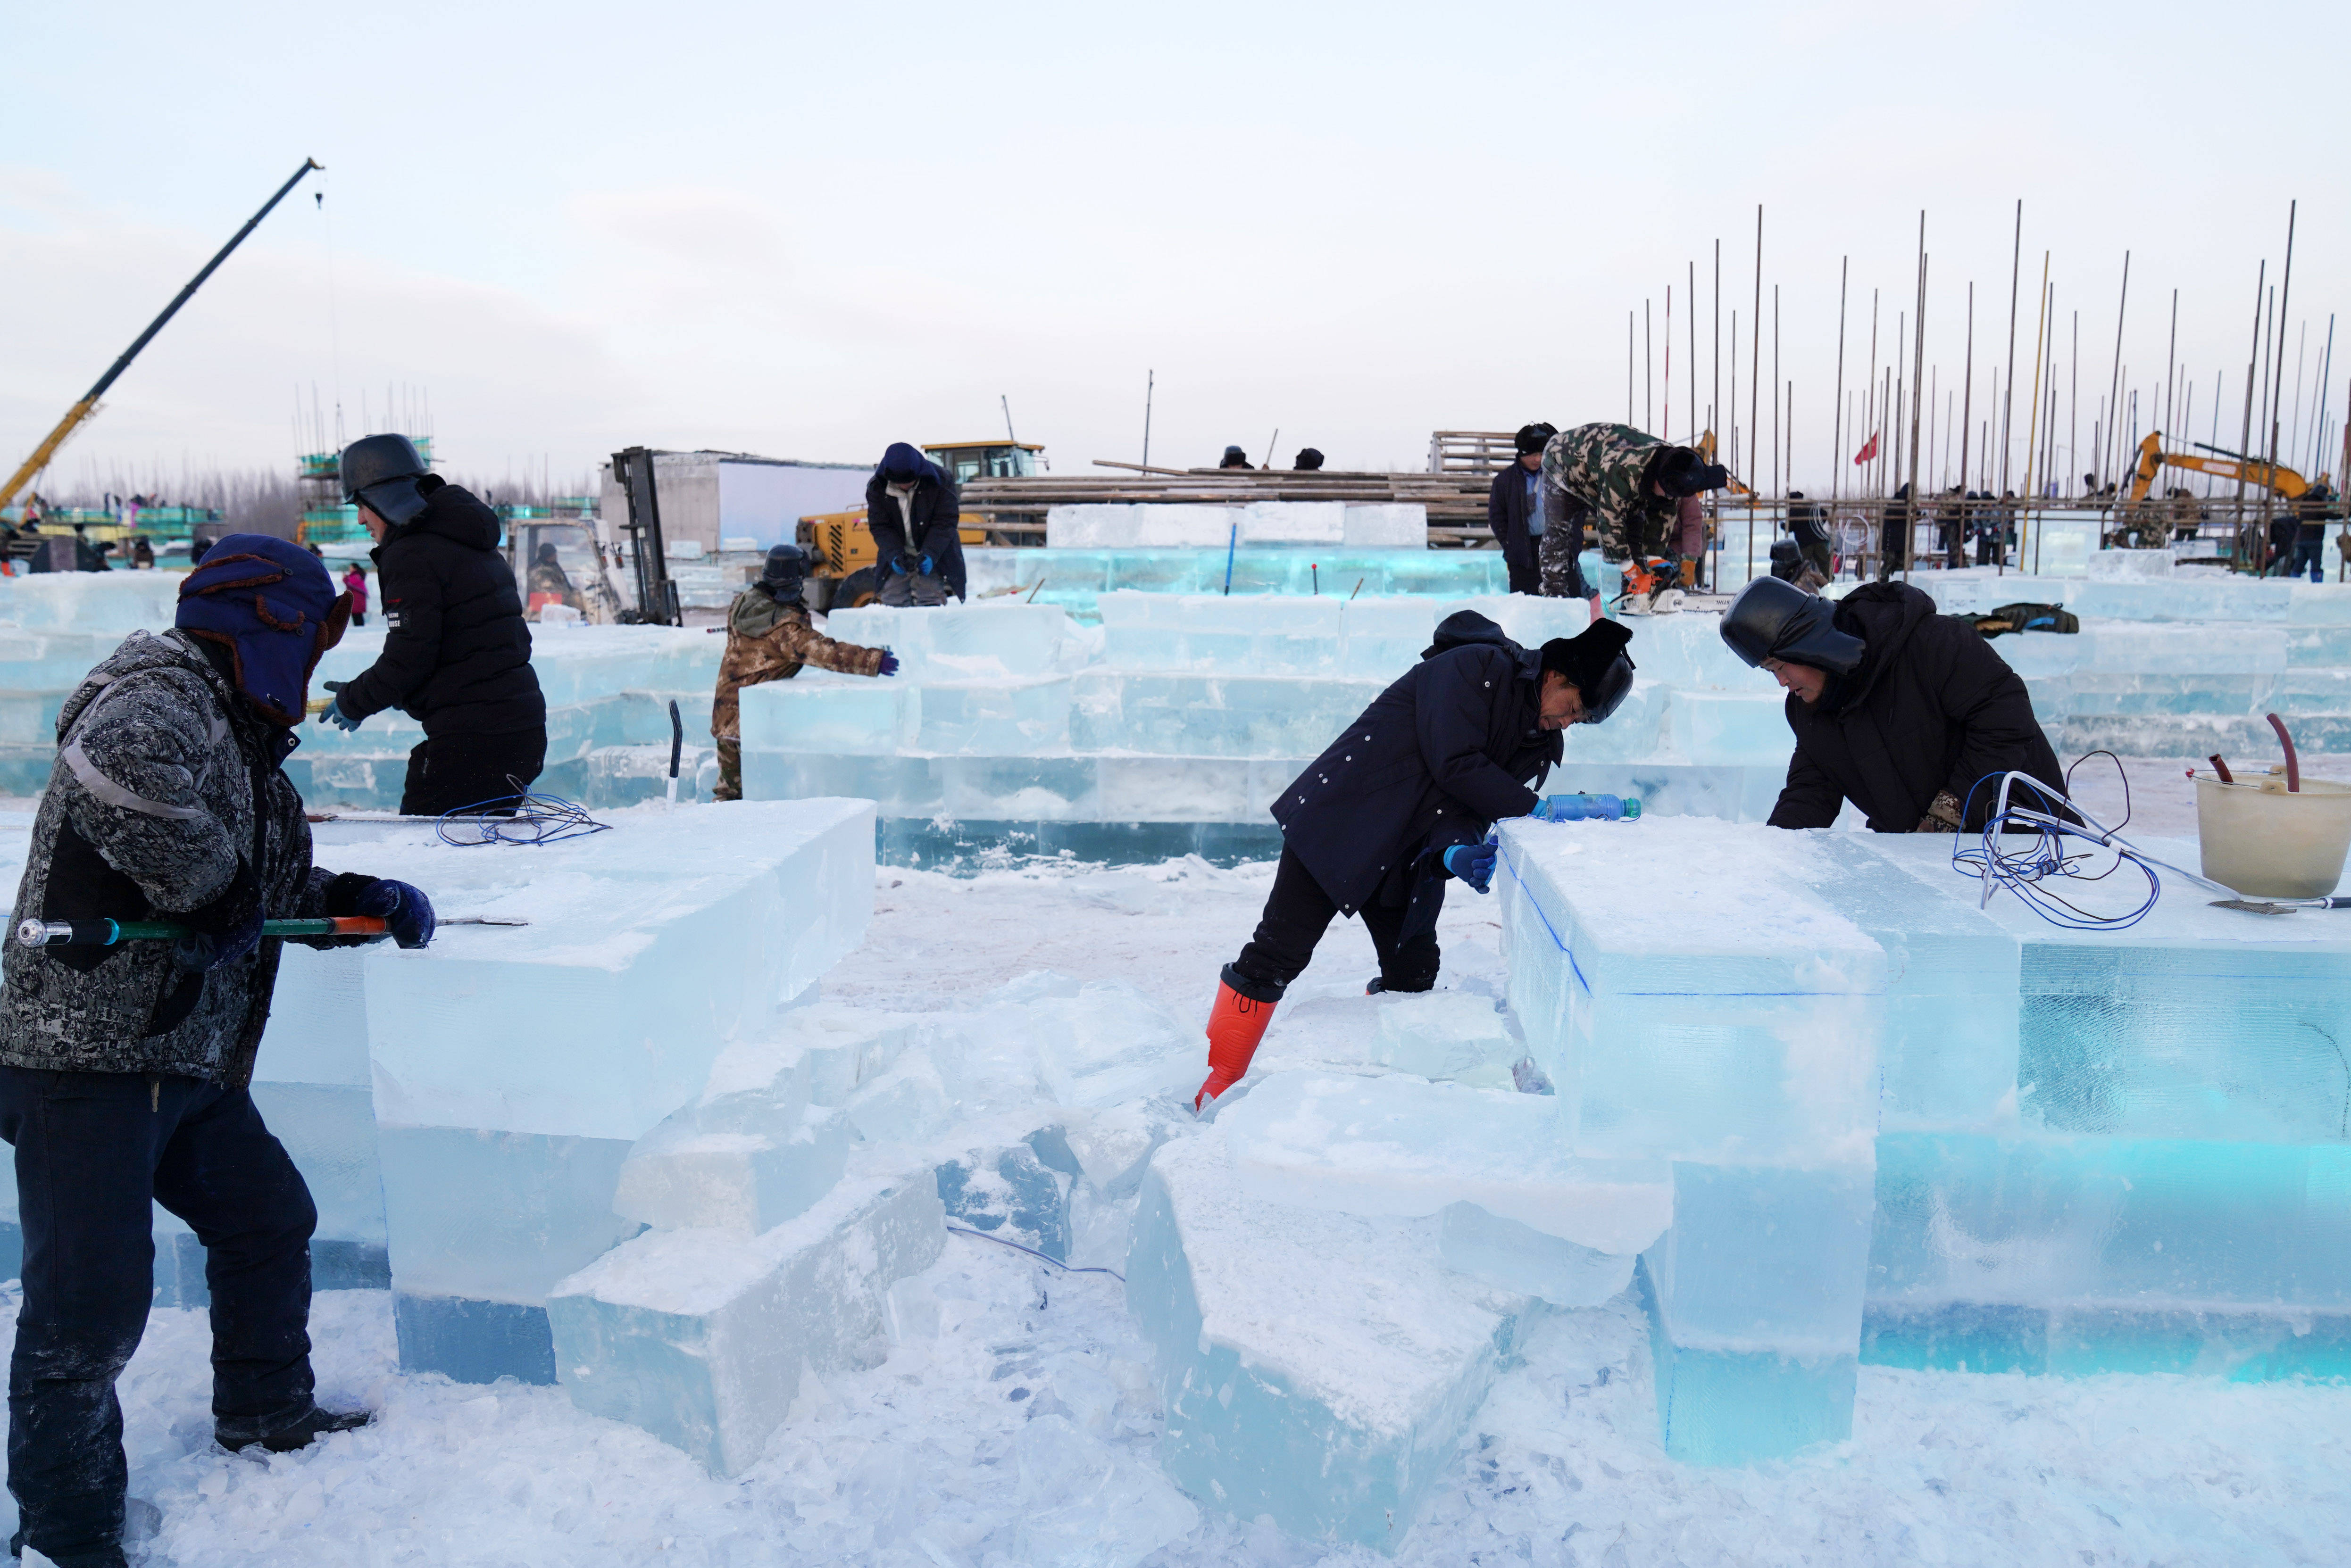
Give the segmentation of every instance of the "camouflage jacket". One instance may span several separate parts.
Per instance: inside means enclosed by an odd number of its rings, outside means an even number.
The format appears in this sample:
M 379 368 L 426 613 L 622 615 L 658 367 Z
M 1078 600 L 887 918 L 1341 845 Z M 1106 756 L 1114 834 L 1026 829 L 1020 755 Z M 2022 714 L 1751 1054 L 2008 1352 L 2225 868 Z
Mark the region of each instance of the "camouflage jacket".
M 1674 501 L 1648 494 L 1646 482 L 1651 462 L 1667 447 L 1656 438 L 1623 424 L 1593 423 L 1569 428 L 1552 436 L 1543 450 L 1541 467 L 1547 509 L 1559 506 L 1554 495 L 1568 503 L 1561 515 L 1562 521 L 1573 519 L 1577 503 L 1595 514 L 1600 548 L 1605 559 L 1626 560 L 1645 530 L 1639 525 L 1645 513 L 1651 530 L 1664 535 L 1677 518 Z
M 757 584 L 737 596 L 728 612 L 726 645 L 719 670 L 716 697 L 722 702 L 733 699 L 740 688 L 793 677 L 807 663 L 832 671 L 869 676 L 879 675 L 883 650 L 832 640 L 813 629 L 808 610 L 800 602 L 779 603 Z
M 256 715 L 196 645 L 179 633 L 135 633 L 89 674 L 64 703 L 57 726 L 60 749 L 36 818 L 10 929 L 26 919 L 190 919 L 200 927 L 228 928 L 258 908 L 266 918 L 311 918 L 326 913 L 331 874 L 313 868 L 310 834 L 299 794 L 278 767 L 295 737 Z M 0 967 L 0 1064 L 33 1069 L 186 1075 L 239 1086 L 248 1081 L 268 1012 L 281 943 L 271 939 L 208 973 L 191 966 L 178 943 L 143 940 L 110 948 L 26 949 L 9 940 Z

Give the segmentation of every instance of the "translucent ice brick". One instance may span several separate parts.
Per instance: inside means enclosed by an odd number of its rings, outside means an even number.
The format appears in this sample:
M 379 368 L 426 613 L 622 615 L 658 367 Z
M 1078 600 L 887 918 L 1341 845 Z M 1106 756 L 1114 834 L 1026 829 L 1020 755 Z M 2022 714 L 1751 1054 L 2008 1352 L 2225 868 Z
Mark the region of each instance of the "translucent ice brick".
M 935 1261 L 946 1239 L 937 1196 L 929 1180 L 920 1179 L 849 1182 L 800 1218 L 754 1238 L 714 1230 L 651 1232 L 609 1252 L 556 1286 L 548 1300 L 557 1368 L 575 1404 L 590 1413 L 639 1426 L 687 1452 L 720 1476 L 735 1475 L 758 1460 L 770 1432 L 785 1417 L 805 1366 L 820 1372 L 874 1364 L 886 1343 L 884 1315 L 889 1287 Z
M 1129 1308 L 1152 1345 L 1166 1418 L 1158 1455 L 1168 1476 L 1201 1502 L 1245 1521 L 1267 1514 L 1284 1529 L 1309 1541 L 1359 1543 L 1393 1552 L 1455 1451 L 1519 1325 L 1525 1300 L 1449 1273 L 1438 1260 L 1440 1220 L 1368 1218 L 1254 1201 L 1243 1194 L 1214 1132 L 1163 1146 L 1144 1179 L 1125 1275 Z
M 1866 1163 L 1833 1170 L 1712 1166 L 1675 1162 L 1675 1225 L 1642 1259 L 1666 1449 L 1675 1458 L 1704 1464 L 1745 1464 L 1850 1435 L 1874 1198 L 1872 1171 Z
M 1138 1099 L 1193 1091 L 1202 1072 L 1202 1048 L 1196 1030 L 1188 1031 L 1132 984 L 1115 980 L 1086 981 L 1072 997 L 1044 997 L 1029 1004 L 1041 1082 L 1056 1104 L 1072 1107 L 1102 1108 Z
M 803 1106 L 798 1113 L 745 1127 L 731 1118 L 698 1118 L 692 1110 L 679 1113 L 637 1141 L 619 1169 L 612 1208 L 622 1218 L 662 1229 L 719 1228 L 761 1232 L 805 1211 L 832 1188 L 844 1169 L 853 1135 L 848 1112 L 827 1107 Z
M 1503 824 L 1504 909 L 1513 1009 L 1531 1051 L 1575 1120 L 1572 1144 L 1579 1153 L 1735 1159 L 1840 1160 L 1863 1158 L 1876 1130 L 1886 965 L 1881 948 L 1795 877 L 1796 860 L 1812 849 L 1806 836 L 1698 818 L 1649 818 L 1632 823 Z
M 1516 1220 L 1499 1218 L 1475 1203 L 1459 1202 L 1441 1210 L 1440 1257 L 1447 1269 L 1499 1288 L 1566 1307 L 1595 1305 L 1613 1298 L 1630 1282 L 1636 1261 L 1632 1254 L 1604 1252 L 1544 1232 Z

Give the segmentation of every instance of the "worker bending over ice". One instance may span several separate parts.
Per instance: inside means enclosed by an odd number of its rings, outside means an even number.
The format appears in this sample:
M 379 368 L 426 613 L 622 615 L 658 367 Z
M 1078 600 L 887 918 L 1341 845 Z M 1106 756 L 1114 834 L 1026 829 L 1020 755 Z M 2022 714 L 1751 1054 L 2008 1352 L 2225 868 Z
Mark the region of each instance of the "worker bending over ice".
M 223 1447 L 289 1451 L 371 1418 L 317 1407 L 307 1332 L 315 1209 L 302 1177 L 264 1124 L 248 1091 L 283 944 L 261 935 L 265 918 L 382 917 L 402 947 L 423 947 L 435 929 L 431 902 L 413 886 L 316 868 L 302 799 L 283 772 L 317 660 L 341 638 L 350 602 L 306 549 L 271 536 L 229 535 L 182 584 L 173 631 L 133 634 L 67 698 L 57 722 L 58 754 L 37 815 L 12 921 L 172 919 L 197 934 L 103 947 L 26 948 L 10 940 L 0 965 L 0 1136 L 13 1145 L 24 1234 L 23 1297 L 9 1374 L 8 1483 L 21 1513 L 12 1553 L 30 1545 L 64 1568 L 122 1564 L 126 1470 L 115 1382 L 141 1340 L 153 1293 L 152 1203 L 183 1219 L 205 1246 L 212 1305 L 214 1432 Z
M 832 640 L 814 629 L 802 597 L 809 556 L 796 544 L 780 544 L 769 549 L 761 577 L 736 597 L 728 610 L 726 644 L 718 674 L 711 723 L 721 773 L 713 798 L 727 802 L 741 799 L 740 688 L 795 677 L 807 663 L 835 672 L 869 676 L 894 676 L 900 663 L 887 648 L 876 649 Z
M 1619 565 L 1625 575 L 1624 607 L 1637 613 L 1669 607 L 1663 596 L 1693 585 L 1697 555 L 1703 543 L 1702 524 L 1696 516 L 1697 497 L 1729 483 L 1727 471 L 1691 448 L 1667 444 L 1625 424 L 1591 423 L 1559 431 L 1544 444 L 1541 463 L 1545 510 L 1544 547 L 1547 566 L 1559 548 L 1581 548 L 1585 516 L 1595 517 L 1603 559 Z
M 1830 827 L 1848 799 L 1865 813 L 1873 832 L 1980 830 L 1993 809 L 1999 775 L 2011 770 L 2029 774 L 2062 794 L 2063 781 L 2055 755 L 2033 712 L 2027 687 L 1967 618 L 1939 615 L 1928 594 L 1898 581 L 1864 585 L 1834 603 L 1777 578 L 1760 577 L 1742 589 L 1723 617 L 1719 635 L 1745 663 L 1768 670 L 1789 693 L 1785 706 L 1796 749 L 1769 825 L 1785 828 Z
M 882 604 L 894 607 L 943 605 L 949 597 L 961 600 L 966 593 L 966 566 L 961 548 L 958 488 L 946 471 L 907 442 L 891 443 L 866 487 L 867 525 L 876 547 L 882 583 L 878 597 Z
M 1388 688 L 1285 790 L 1272 810 L 1285 844 L 1259 923 L 1237 960 L 1224 967 L 1207 1031 L 1210 1073 L 1195 1102 L 1199 1109 L 1243 1077 L 1284 989 L 1304 970 L 1334 915 L 1362 916 L 1381 967 L 1368 992 L 1426 992 L 1437 976 L 1441 956 L 1435 930 L 1448 876 L 1486 892 L 1497 851 L 1487 840 L 1493 822 L 1537 812 L 1535 789 L 1562 755 L 1562 731 L 1570 724 L 1603 722 L 1620 704 L 1633 682 L 1627 629 L 1614 620 L 1596 620 L 1579 635 L 1525 650 L 1484 617 L 1465 609 L 1443 620 L 1419 663 Z

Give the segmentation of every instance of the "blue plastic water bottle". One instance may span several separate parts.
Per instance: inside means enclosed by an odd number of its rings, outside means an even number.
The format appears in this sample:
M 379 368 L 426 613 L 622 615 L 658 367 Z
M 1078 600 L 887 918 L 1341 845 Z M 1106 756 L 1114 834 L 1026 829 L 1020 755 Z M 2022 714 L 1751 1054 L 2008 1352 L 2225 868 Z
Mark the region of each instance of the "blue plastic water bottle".
M 1542 802 L 1537 814 L 1546 820 L 1556 822 L 1584 820 L 1636 820 L 1641 815 L 1641 803 L 1636 797 L 1620 797 L 1614 794 L 1566 794 L 1548 796 Z

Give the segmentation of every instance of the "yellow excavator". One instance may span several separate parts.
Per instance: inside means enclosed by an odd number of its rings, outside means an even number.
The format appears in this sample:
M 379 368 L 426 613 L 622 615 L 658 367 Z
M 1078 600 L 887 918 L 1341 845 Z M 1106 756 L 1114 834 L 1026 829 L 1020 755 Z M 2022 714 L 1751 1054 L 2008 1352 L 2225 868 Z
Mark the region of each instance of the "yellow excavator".
M 193 277 L 54 428 L 0 489 L 0 506 L 6 506 L 27 483 L 48 465 L 60 447 L 96 410 L 98 402 L 135 358 L 244 240 L 308 171 L 324 168 L 313 160 L 306 159 L 300 167 Z
M 2264 488 L 2288 501 L 2300 500 L 2311 485 L 2294 470 L 2199 443 L 2189 443 L 2213 456 L 2164 450 L 2160 433 L 2149 433 L 2140 443 L 2138 463 L 2124 502 L 2126 511 L 2138 508 L 2146 501 L 2159 470 L 2166 467 L 2196 472 Z
M 2310 482 L 2290 468 L 2199 443 L 2189 443 L 2208 455 L 2165 450 L 2160 432 L 2150 432 L 2140 443 L 2137 465 L 2116 514 L 2115 532 L 2126 534 L 2141 548 L 2168 546 L 2181 524 L 2196 515 L 2193 502 L 2183 502 L 2189 518 L 2178 517 L 2171 503 L 2151 499 L 2152 485 L 2161 470 L 2169 468 L 2206 474 L 2266 491 L 2289 503 L 2298 501 L 2313 488 Z

